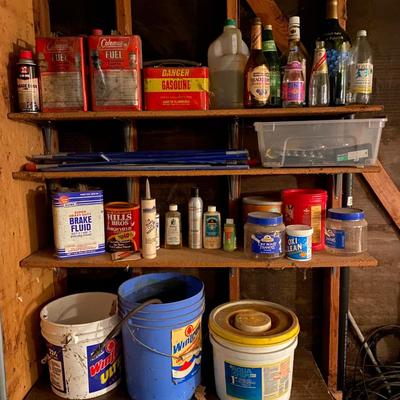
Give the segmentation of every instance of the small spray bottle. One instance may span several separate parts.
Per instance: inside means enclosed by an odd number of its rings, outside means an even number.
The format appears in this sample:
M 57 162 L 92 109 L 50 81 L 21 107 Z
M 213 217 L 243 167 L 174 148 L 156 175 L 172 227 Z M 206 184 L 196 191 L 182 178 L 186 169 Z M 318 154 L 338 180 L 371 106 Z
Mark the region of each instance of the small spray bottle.
M 149 181 L 147 178 L 146 183 L 146 193 L 145 198 L 141 200 L 141 211 L 142 233 L 142 257 L 146 259 L 151 259 L 156 258 L 157 254 L 156 243 L 156 202 L 154 198 L 151 198 L 150 187 Z

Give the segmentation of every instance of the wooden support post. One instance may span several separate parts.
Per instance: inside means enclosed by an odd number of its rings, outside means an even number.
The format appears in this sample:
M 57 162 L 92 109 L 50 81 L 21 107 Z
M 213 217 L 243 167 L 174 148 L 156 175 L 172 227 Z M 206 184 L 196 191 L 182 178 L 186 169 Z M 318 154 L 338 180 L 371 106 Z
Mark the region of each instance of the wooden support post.
M 117 31 L 122 35 L 132 35 L 132 21 L 131 0 L 115 0 L 116 13 L 116 17 Z
M 362 174 L 388 213 L 391 218 L 398 228 L 400 228 L 400 192 L 395 184 L 392 179 L 384 168 L 378 160 L 378 162 L 381 167 L 380 173 L 366 174 Z
M 49 8 L 49 4 L 48 0 L 33 0 L 33 11 L 34 19 L 35 37 L 49 37 L 51 33 L 50 15 Z
M 240 269 L 238 268 L 230 268 L 229 273 L 229 289 L 230 301 L 235 301 L 240 300 Z
M 340 26 L 344 29 L 346 29 L 347 19 L 347 0 L 338 0 L 338 17 Z
M 237 25 L 239 26 L 240 18 L 240 13 L 239 0 L 227 0 L 227 18 L 234 19 L 237 21 Z

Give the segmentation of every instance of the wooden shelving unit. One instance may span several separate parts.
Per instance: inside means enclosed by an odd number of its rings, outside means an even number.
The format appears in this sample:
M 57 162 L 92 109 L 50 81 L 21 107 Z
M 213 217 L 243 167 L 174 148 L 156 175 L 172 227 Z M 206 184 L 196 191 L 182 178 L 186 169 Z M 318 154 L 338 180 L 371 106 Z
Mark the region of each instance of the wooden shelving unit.
M 305 262 L 297 262 L 284 258 L 267 261 L 260 261 L 246 257 L 242 251 L 227 252 L 222 250 L 209 250 L 205 249 L 193 250 L 185 247 L 181 249 L 159 249 L 157 258 L 151 260 L 143 259 L 130 261 L 126 260 L 112 261 L 109 253 L 100 255 L 62 259 L 54 258 L 54 249 L 46 249 L 37 251 L 20 262 L 21 267 L 28 268 L 83 268 L 114 267 L 118 268 L 125 267 L 150 268 L 241 268 L 285 269 L 290 268 L 302 268 L 306 269 L 315 268 L 350 267 L 377 267 L 377 260 L 367 253 L 354 256 L 341 256 L 331 255 L 323 251 L 315 252 L 311 261 Z
M 294 370 L 291 400 L 330 400 L 333 398 L 329 395 L 327 387 L 313 358 L 312 353 L 303 349 L 297 349 L 295 356 Z M 52 393 L 50 387 L 49 378 L 41 379 L 31 390 L 24 400 L 59 400 L 59 397 Z M 123 385 L 106 395 L 95 398 L 101 400 L 128 400 L 130 399 Z M 206 400 L 218 400 L 217 396 L 209 391 L 206 385 Z
M 379 105 L 352 105 L 340 107 L 320 107 L 286 108 L 254 109 L 201 110 L 175 111 L 109 111 L 95 112 L 91 111 L 83 112 L 34 113 L 9 113 L 8 117 L 13 120 L 19 121 L 36 123 L 41 122 L 99 120 L 130 120 L 128 119 L 141 120 L 172 119 L 221 118 L 230 118 L 234 117 L 245 118 L 277 118 L 320 117 L 360 113 L 383 112 L 383 106 Z
M 74 179 L 97 178 L 128 178 L 151 177 L 182 177 L 195 176 L 199 177 L 204 176 L 259 176 L 282 175 L 317 174 L 361 173 L 373 173 L 380 172 L 381 167 L 377 165 L 372 166 L 358 167 L 318 167 L 296 168 L 262 168 L 215 170 L 186 170 L 144 171 L 88 171 L 60 172 L 37 172 L 19 171 L 13 173 L 13 178 L 19 180 L 25 180 L 42 182 L 49 179 Z

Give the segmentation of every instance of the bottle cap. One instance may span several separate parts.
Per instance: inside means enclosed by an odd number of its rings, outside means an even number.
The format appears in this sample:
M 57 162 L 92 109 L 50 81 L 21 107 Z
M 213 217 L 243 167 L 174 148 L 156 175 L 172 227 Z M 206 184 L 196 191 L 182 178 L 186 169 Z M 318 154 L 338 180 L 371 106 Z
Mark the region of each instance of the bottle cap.
M 208 212 L 216 212 L 216 206 L 208 206 Z
M 289 25 L 300 25 L 300 17 L 298 16 L 293 16 L 289 18 Z
M 104 34 L 103 33 L 102 29 L 100 29 L 96 28 L 92 30 L 92 35 L 96 36 L 100 36 Z
M 253 24 L 260 24 L 261 26 L 262 23 L 260 18 L 259 17 L 255 17 L 253 21 Z
M 228 18 L 225 23 L 225 26 L 232 26 L 236 27 L 236 20 L 234 19 L 230 19 Z
M 367 35 L 367 31 L 365 30 L 359 30 L 357 33 L 357 37 L 366 37 Z
M 321 40 L 317 40 L 316 43 L 316 47 L 317 49 L 321 49 L 325 47 L 325 42 Z
M 264 29 L 267 30 L 272 30 L 272 25 L 264 25 Z
M 33 59 L 33 56 L 32 51 L 28 50 L 23 50 L 21 51 L 20 52 L 19 58 L 20 57 L 22 59 Z
M 227 218 L 226 220 L 226 224 L 234 224 L 234 219 L 230 218 Z
M 191 190 L 191 196 L 194 197 L 199 197 L 199 188 L 195 187 L 192 187 Z
M 175 204 L 170 204 L 169 207 L 169 211 L 176 211 L 178 210 L 178 206 Z
M 283 222 L 283 218 L 282 214 L 273 212 L 252 212 L 248 214 L 248 217 L 247 222 L 249 223 L 261 225 L 278 225 L 282 223 Z
M 328 218 L 345 221 L 356 221 L 364 219 L 365 215 L 363 210 L 362 209 L 352 208 L 332 208 L 327 211 Z

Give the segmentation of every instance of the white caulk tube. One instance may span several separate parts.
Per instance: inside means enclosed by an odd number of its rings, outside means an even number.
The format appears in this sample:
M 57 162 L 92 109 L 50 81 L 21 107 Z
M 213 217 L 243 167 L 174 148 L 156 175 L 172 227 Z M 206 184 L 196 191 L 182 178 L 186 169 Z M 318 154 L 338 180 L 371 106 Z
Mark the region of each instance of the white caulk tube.
M 146 183 L 146 194 L 145 198 L 141 200 L 141 209 L 142 243 L 142 257 L 146 259 L 152 259 L 157 257 L 156 241 L 157 237 L 156 232 L 156 202 L 154 198 L 151 197 L 149 181 L 147 178 Z

